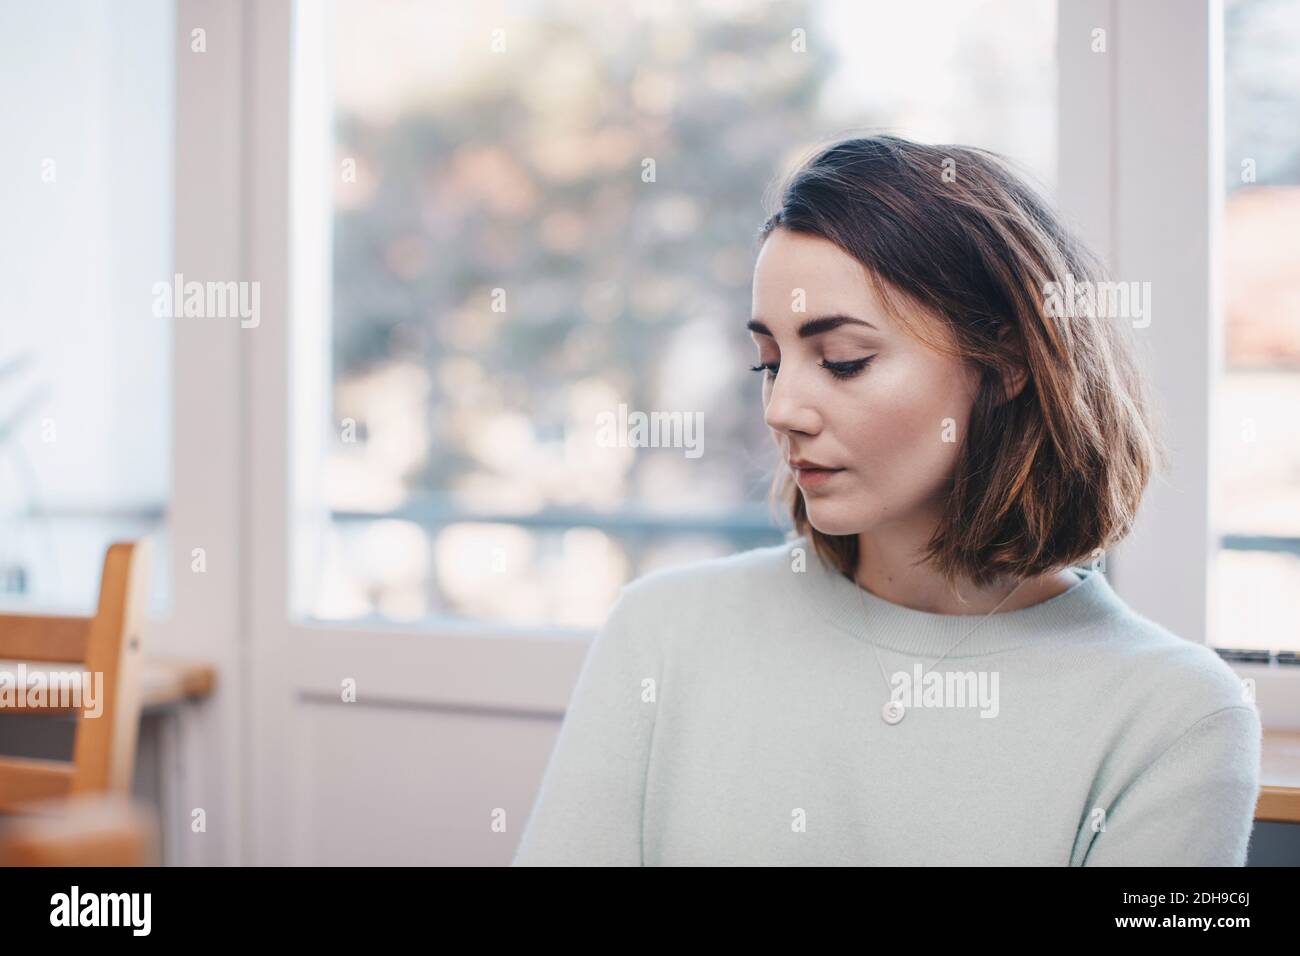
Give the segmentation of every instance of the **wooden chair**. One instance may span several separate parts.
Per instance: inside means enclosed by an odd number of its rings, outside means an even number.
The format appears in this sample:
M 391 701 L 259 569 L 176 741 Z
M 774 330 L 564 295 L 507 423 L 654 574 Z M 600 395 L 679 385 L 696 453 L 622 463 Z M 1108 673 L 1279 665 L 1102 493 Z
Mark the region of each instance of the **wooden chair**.
M 67 672 L 69 664 L 93 675 L 102 674 L 101 714 L 90 717 L 77 710 L 45 707 L 0 708 L 0 720 L 8 713 L 77 714 L 73 761 L 0 756 L 0 814 L 41 811 L 25 805 L 30 802 L 90 793 L 129 794 L 140 720 L 141 626 L 145 609 L 149 559 L 147 542 L 112 544 L 106 553 L 97 613 L 91 618 L 29 615 L 0 615 L 0 669 L 11 670 L 16 663 Z
M 117 794 L 96 793 L 70 796 L 24 806 L 30 815 L 0 818 L 0 867 L 64 866 L 71 867 L 153 866 L 159 865 L 157 815 L 144 805 Z

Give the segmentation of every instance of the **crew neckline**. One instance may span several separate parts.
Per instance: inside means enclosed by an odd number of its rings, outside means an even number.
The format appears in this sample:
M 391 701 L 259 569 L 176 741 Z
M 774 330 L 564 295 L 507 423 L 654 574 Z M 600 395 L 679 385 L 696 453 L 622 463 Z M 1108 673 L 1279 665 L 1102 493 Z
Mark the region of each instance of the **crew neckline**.
M 1028 607 L 999 612 L 990 616 L 939 614 L 897 605 L 865 589 L 824 562 L 805 535 L 788 542 L 787 549 L 803 548 L 806 556 L 805 593 L 813 610 L 838 628 L 881 649 L 951 659 L 983 655 L 1035 643 L 1047 637 L 1090 629 L 1108 617 L 1124 613 L 1125 606 L 1101 571 L 1092 568 L 1070 567 L 1079 580 L 1065 591 Z

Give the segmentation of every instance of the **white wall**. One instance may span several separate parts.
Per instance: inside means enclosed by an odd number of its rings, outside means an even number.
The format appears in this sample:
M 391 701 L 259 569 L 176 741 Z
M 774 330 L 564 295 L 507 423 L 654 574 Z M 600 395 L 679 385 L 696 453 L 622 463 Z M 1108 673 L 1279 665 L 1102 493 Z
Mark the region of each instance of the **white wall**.
M 9 557 L 31 561 L 37 603 L 83 603 L 95 594 L 107 528 L 83 521 L 17 521 L 15 516 L 33 509 L 52 512 L 157 509 L 166 505 L 170 487 L 170 325 L 151 315 L 151 285 L 171 275 L 173 132 L 172 4 L 164 0 L 115 3 L 104 0 L 0 5 L 0 120 L 7 143 L 0 155 L 0 205 L 6 221 L 0 232 L 0 363 L 30 351 L 35 361 L 21 375 L 0 379 L 0 421 L 38 384 L 48 393 L 26 420 L 16 443 L 0 444 L 0 520 Z M 42 180 L 52 159 L 54 182 Z

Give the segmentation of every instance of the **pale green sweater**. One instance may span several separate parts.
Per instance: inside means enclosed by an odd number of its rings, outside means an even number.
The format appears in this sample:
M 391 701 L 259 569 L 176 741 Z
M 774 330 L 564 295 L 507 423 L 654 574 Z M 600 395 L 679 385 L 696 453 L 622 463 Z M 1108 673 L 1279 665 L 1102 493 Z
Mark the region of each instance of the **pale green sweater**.
M 650 574 L 626 586 L 590 648 L 513 865 L 1243 865 L 1258 791 L 1261 725 L 1234 672 L 1211 650 L 1179 638 L 1129 609 L 1099 571 L 1076 569 L 1079 584 L 1038 605 L 989 617 L 937 615 L 901 607 L 874 596 L 822 563 L 805 539 Z M 965 634 L 959 645 L 922 682 L 915 700 L 897 674 L 923 673 Z M 887 724 L 880 711 L 892 692 L 907 705 L 901 722 Z

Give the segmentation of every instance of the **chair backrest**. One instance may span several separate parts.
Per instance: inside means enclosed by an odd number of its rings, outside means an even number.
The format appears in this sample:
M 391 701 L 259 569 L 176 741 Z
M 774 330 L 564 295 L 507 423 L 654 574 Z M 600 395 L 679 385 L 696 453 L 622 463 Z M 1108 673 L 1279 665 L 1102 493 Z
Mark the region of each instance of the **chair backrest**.
M 34 670 L 69 673 L 68 664 L 80 665 L 75 671 L 90 675 L 91 689 L 100 691 L 94 715 L 82 709 L 51 707 L 55 682 L 50 682 L 48 699 L 32 702 L 23 687 L 24 707 L 0 708 L 0 719 L 8 712 L 52 715 L 71 712 L 77 716 L 73 761 L 0 756 L 0 813 L 20 812 L 27 802 L 87 793 L 128 793 L 133 772 L 140 714 L 141 627 L 145 610 L 149 559 L 147 542 L 112 544 L 105 557 L 97 614 L 90 618 L 0 614 L 0 668 L 8 669 L 14 662 Z

